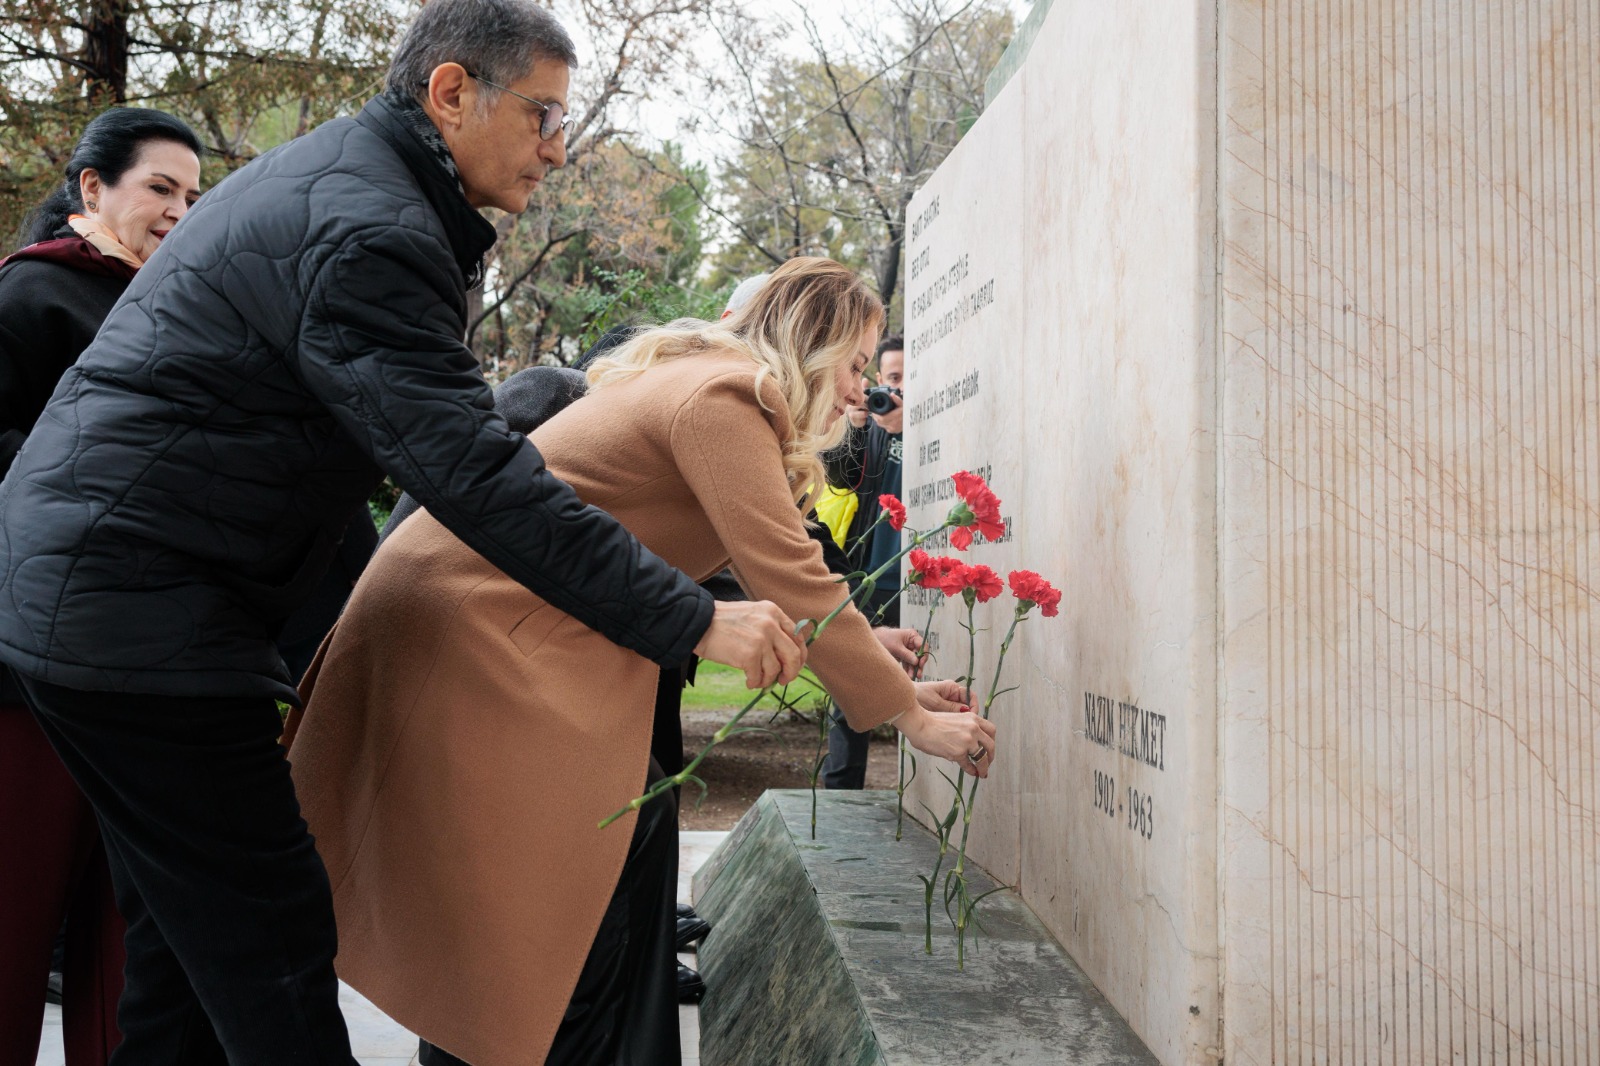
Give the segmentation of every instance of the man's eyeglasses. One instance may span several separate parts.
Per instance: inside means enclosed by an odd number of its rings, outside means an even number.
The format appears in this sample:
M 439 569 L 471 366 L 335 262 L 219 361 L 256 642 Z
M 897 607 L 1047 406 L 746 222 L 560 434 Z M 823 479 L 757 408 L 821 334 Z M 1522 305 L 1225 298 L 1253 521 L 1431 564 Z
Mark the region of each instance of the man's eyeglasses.
M 511 95 L 541 109 L 542 115 L 539 131 L 541 139 L 550 140 L 567 129 L 571 120 L 559 102 L 547 103 L 536 100 L 492 82 L 475 73 L 468 71 L 468 75 L 485 85 Z

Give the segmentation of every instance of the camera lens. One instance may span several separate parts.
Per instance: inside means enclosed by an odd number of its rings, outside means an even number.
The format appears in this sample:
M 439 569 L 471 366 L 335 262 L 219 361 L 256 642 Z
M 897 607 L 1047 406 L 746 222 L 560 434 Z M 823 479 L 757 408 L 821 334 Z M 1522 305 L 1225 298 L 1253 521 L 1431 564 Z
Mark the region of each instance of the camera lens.
M 866 408 L 872 414 L 881 416 L 891 413 L 895 408 L 894 395 L 899 391 L 888 386 L 879 386 L 866 391 Z

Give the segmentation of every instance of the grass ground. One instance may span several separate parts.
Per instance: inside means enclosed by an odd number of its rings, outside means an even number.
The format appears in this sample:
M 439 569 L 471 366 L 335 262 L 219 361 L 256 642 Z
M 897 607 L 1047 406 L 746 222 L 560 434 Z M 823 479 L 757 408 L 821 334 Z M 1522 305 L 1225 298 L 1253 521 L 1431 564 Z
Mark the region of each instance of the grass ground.
M 762 726 L 764 731 L 738 736 L 717 747 L 702 764 L 699 773 L 708 785 L 706 797 L 697 810 L 693 785 L 687 788 L 682 799 L 680 824 L 684 830 L 730 829 L 766 788 L 809 788 L 811 769 L 821 750 L 817 713 L 826 714 L 826 701 L 820 685 L 813 678 L 790 686 L 787 698 L 795 705 L 792 712 L 770 697 L 744 717 L 740 725 Z M 694 684 L 684 690 L 682 717 L 686 758 L 698 753 L 718 728 L 750 698 L 752 692 L 745 687 L 742 673 L 716 663 L 700 663 Z M 893 788 L 898 774 L 894 740 L 875 736 L 869 747 L 867 788 Z

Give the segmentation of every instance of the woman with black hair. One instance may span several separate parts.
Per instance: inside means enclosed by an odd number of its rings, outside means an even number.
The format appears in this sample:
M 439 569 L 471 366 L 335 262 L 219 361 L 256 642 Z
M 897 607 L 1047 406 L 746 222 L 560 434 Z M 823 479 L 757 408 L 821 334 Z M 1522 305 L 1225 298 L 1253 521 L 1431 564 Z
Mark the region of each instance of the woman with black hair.
M 0 477 L 9 469 L 62 375 L 76 360 L 140 267 L 199 196 L 201 142 L 186 124 L 171 115 L 143 108 L 115 108 L 95 118 L 84 131 L 65 169 L 65 181 L 30 215 L 24 246 L 0 263 Z M 0 666 L 0 867 L 7 871 L 0 887 L 0 1063 L 33 1063 L 37 1054 L 53 940 L 66 918 L 67 940 L 63 971 L 64 1049 L 68 1066 L 103 1065 L 120 1039 L 114 1016 L 122 982 L 124 925 L 112 901 L 109 872 L 93 810 L 42 733 L 5 668 Z

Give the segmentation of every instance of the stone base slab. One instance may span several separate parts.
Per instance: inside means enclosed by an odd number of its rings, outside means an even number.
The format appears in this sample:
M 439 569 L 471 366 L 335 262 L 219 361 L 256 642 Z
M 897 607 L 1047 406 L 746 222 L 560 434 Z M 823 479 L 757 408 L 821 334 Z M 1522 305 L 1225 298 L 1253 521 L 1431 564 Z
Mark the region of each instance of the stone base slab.
M 895 798 L 892 792 L 819 792 L 815 841 L 811 836 L 812 793 L 798 790 L 766 792 L 693 879 L 696 907 L 715 927 L 698 955 L 708 990 L 699 1010 L 702 1064 L 925 1066 L 1154 1064 L 1156 1059 L 1014 892 L 998 892 L 979 905 L 984 929 L 968 939 L 965 971 L 957 970 L 955 936 L 936 898 L 933 955 L 924 953 L 923 889 L 916 876 L 932 870 L 937 838 L 907 816 L 901 841 L 895 841 Z M 982 870 L 973 870 L 974 895 L 995 885 Z

